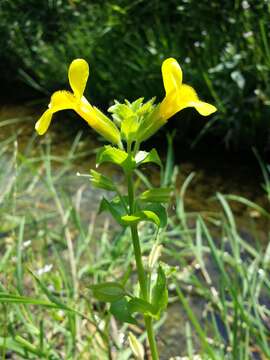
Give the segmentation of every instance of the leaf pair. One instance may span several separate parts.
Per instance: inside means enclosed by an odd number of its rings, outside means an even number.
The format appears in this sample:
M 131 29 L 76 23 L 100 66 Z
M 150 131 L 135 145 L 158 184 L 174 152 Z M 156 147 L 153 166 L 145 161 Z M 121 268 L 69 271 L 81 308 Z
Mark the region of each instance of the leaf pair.
M 157 152 L 154 148 L 150 152 L 142 151 L 138 152 L 135 157 L 125 151 L 112 146 L 104 146 L 97 154 L 96 162 L 97 166 L 101 165 L 103 163 L 109 162 L 121 167 L 125 173 L 127 173 L 133 170 L 137 167 L 143 164 L 148 163 L 154 163 L 162 167 L 162 163 Z
M 143 209 L 137 211 L 133 214 L 128 215 L 126 209 L 127 206 L 126 197 L 123 197 L 121 200 L 118 196 L 110 201 L 104 198 L 102 200 L 100 204 L 99 213 L 100 213 L 106 210 L 110 212 L 113 217 L 120 225 L 125 226 L 135 225 L 142 221 L 149 221 L 153 223 L 159 227 L 165 227 L 167 223 L 167 218 L 166 209 L 161 205 L 157 203 L 153 204 L 149 204 L 145 205 Z
M 110 312 L 119 320 L 123 322 L 136 323 L 135 317 L 131 316 L 135 313 L 139 313 L 143 315 L 150 316 L 157 319 L 160 318 L 161 313 L 166 309 L 168 301 L 168 295 L 166 277 L 161 265 L 158 269 L 157 279 L 151 294 L 151 303 L 141 298 L 133 297 L 127 292 L 122 284 L 115 282 L 108 282 L 91 286 L 92 293 L 95 298 L 101 301 L 111 303 Z M 128 302 L 127 297 L 132 297 Z

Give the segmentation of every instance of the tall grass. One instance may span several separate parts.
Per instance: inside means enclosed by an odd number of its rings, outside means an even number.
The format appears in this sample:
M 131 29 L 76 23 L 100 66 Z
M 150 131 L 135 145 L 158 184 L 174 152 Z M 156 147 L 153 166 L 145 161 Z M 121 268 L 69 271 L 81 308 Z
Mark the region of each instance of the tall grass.
M 75 139 L 65 158 L 52 151 L 49 137 L 40 145 L 32 138 L 23 147 L 15 136 L 1 141 L 0 164 L 0 220 L 0 353 L 2 358 L 47 359 L 113 359 L 122 360 L 132 358 L 122 325 L 109 316 L 106 307 L 92 298 L 87 286 L 94 282 L 120 279 L 124 281 L 134 276 L 129 233 L 119 231 L 108 217 L 98 221 L 96 217 L 98 200 L 103 193 L 89 188 L 87 176 L 89 163 L 78 164 L 85 158 L 94 156 L 95 149 L 85 152 L 80 134 Z M 263 244 L 257 234 L 250 229 L 250 237 L 246 238 L 238 227 L 229 201 L 240 201 L 266 218 L 270 216 L 268 211 L 245 199 L 229 195 L 216 194 L 216 199 L 220 204 L 220 211 L 216 213 L 202 212 L 190 212 L 185 209 L 185 197 L 190 183 L 195 175 L 191 174 L 181 188 L 176 190 L 168 226 L 164 232 L 158 234 L 158 240 L 164 245 L 163 258 L 172 265 L 165 270 L 170 274 L 170 296 L 169 317 L 161 319 L 158 338 L 163 350 L 162 359 L 177 356 L 187 356 L 193 360 L 197 354 L 204 359 L 266 359 L 270 357 L 269 334 L 269 311 L 270 289 L 269 285 L 270 247 Z M 167 184 L 174 183 L 177 173 L 173 161 L 173 149 L 171 140 L 162 182 Z M 140 229 L 143 251 L 146 256 L 157 238 L 152 227 L 143 225 Z M 130 325 L 140 339 L 144 344 L 145 335 L 139 321 L 138 326 Z M 170 339 L 168 328 L 184 334 L 183 341 Z M 77 168 L 86 176 L 76 177 Z M 140 181 L 148 182 L 142 176 Z

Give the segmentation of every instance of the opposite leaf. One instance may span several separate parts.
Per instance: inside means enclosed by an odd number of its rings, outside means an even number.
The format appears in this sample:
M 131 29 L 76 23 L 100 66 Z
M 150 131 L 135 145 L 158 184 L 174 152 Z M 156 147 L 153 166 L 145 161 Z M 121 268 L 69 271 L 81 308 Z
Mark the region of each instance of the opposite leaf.
M 128 302 L 128 306 L 130 313 L 136 313 L 136 312 L 141 314 L 150 316 L 154 317 L 156 311 L 154 306 L 150 303 L 140 298 L 134 297 Z
M 131 316 L 131 312 L 129 310 L 128 303 L 125 297 L 124 297 L 119 300 L 112 302 L 110 309 L 111 314 L 118 320 L 122 322 L 126 323 L 137 324 L 136 319 Z
M 169 201 L 170 200 L 170 196 L 172 191 L 171 188 L 154 188 L 147 190 L 140 195 L 139 198 L 141 201 L 159 203 L 165 203 Z
M 144 206 L 144 209 L 155 213 L 158 216 L 160 223 L 159 225 L 161 229 L 167 225 L 167 213 L 165 208 L 161 204 L 155 203 L 151 203 L 153 204 L 148 204 Z
M 161 266 L 159 266 L 157 279 L 154 287 L 152 291 L 152 300 L 151 302 L 153 306 L 158 317 L 160 317 L 161 312 L 165 310 L 167 306 L 168 300 L 168 294 L 166 278 L 165 274 Z
M 119 300 L 123 298 L 126 294 L 124 287 L 120 284 L 115 282 L 107 282 L 101 284 L 91 285 L 90 287 L 93 293 L 93 296 L 97 299 L 101 301 L 108 302 L 114 302 Z
M 127 225 L 134 225 L 142 221 L 149 221 L 155 223 L 159 228 L 160 224 L 160 221 L 158 216 L 155 212 L 147 210 L 143 210 L 135 213 L 131 215 L 125 215 L 121 217 L 121 220 Z
M 115 197 L 113 200 L 109 201 L 105 198 L 102 199 L 100 205 L 99 209 L 99 213 L 100 213 L 107 210 L 108 211 L 109 211 L 115 220 L 120 224 L 124 226 L 126 226 L 126 224 L 122 219 L 122 217 L 125 213 L 126 215 L 126 210 L 124 206 L 120 200 L 119 197 Z
M 162 167 L 162 163 L 160 158 L 156 150 L 157 149 L 153 149 L 149 152 L 143 151 L 139 151 L 136 156 L 135 159 L 137 165 L 139 165 L 147 163 L 154 163 L 161 167 Z
M 123 150 L 107 145 L 109 146 L 104 146 L 97 154 L 96 162 L 97 166 L 105 162 L 110 162 L 117 165 L 122 167 L 122 169 L 126 172 L 128 172 L 135 168 L 136 164 L 134 158 L 126 152 Z
M 115 191 L 115 186 L 111 179 L 106 176 L 105 176 L 98 172 L 93 170 L 90 170 L 90 181 L 93 186 L 97 188 L 104 189 L 110 191 Z

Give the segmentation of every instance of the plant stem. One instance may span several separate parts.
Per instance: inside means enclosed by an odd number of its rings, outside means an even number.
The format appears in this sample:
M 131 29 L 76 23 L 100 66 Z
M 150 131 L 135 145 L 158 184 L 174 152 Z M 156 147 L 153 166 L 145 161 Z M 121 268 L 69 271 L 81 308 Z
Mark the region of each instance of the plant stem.
M 138 276 L 141 292 L 142 297 L 145 301 L 149 301 L 149 298 L 147 282 L 147 277 L 143 266 L 141 249 L 138 234 L 137 225 L 131 225 L 131 234 L 135 257 Z M 153 329 L 152 318 L 149 316 L 144 316 L 145 325 L 147 333 L 150 349 L 152 357 L 152 360 L 159 360 L 159 357 Z M 128 173 L 127 176 L 128 189 L 129 209 L 129 214 L 133 213 L 135 209 L 135 201 L 134 188 L 132 178 L 132 173 Z

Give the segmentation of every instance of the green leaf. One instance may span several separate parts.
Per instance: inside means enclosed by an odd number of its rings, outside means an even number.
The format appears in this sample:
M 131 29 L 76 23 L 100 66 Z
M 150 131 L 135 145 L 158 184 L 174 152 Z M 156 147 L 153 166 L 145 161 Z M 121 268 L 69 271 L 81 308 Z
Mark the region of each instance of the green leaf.
M 147 163 L 154 163 L 161 167 L 162 167 L 162 163 L 160 158 L 156 150 L 157 149 L 153 149 L 149 152 L 141 151 L 140 150 L 137 154 L 135 158 L 136 164 L 139 165 Z
M 128 323 L 135 324 L 137 323 L 136 319 L 131 316 L 131 313 L 129 309 L 127 300 L 124 297 L 119 300 L 112 302 L 110 309 L 111 314 L 118 320 L 122 322 Z
M 147 190 L 140 195 L 139 198 L 141 201 L 150 202 L 160 203 L 164 203 L 169 201 L 172 190 L 171 188 L 153 188 L 148 190 Z
M 140 298 L 134 297 L 128 303 L 129 312 L 132 313 L 138 312 L 144 315 L 153 316 L 155 316 L 155 310 L 154 306 L 150 303 Z
M 64 308 L 65 310 L 65 306 L 64 306 L 50 302 L 46 300 L 28 297 L 12 294 L 0 292 L 0 303 L 12 303 L 16 304 L 33 305 L 37 305 L 46 307 L 51 308 Z
M 121 132 L 122 138 L 126 140 L 127 142 L 131 142 L 136 139 L 136 134 L 139 126 L 138 117 L 135 115 L 128 117 L 124 118 L 124 119 L 121 124 Z
M 138 222 L 145 221 L 149 221 L 154 223 L 158 226 L 160 226 L 160 221 L 158 216 L 155 212 L 147 210 L 143 210 L 130 215 L 125 215 L 121 217 L 121 219 L 125 224 L 130 225 L 137 224 Z
M 109 201 L 105 198 L 102 199 L 100 205 L 99 210 L 99 214 L 103 212 L 104 211 L 109 211 L 115 220 L 120 224 L 124 226 L 128 225 L 122 220 L 122 216 L 127 213 L 124 207 L 124 206 L 120 200 L 119 197 L 115 197 L 113 200 Z
M 89 286 L 91 289 L 95 298 L 101 301 L 108 302 L 114 302 L 119 300 L 123 298 L 126 294 L 124 287 L 119 283 L 113 282 L 105 282 L 107 283 L 103 283 Z
M 115 186 L 114 184 L 109 177 L 105 176 L 102 174 L 94 170 L 90 170 L 90 181 L 93 186 L 97 188 L 104 189 L 110 191 L 115 191 Z
M 160 204 L 156 203 L 152 203 L 145 206 L 144 209 L 155 213 L 158 216 L 160 224 L 158 225 L 162 228 L 166 226 L 167 224 L 167 213 L 165 207 Z
M 165 310 L 167 306 L 168 302 L 168 293 L 165 274 L 161 266 L 159 266 L 157 279 L 154 287 L 152 291 L 152 300 L 151 302 L 153 306 L 158 317 L 160 317 L 161 312 Z
M 97 154 L 96 164 L 99 165 L 106 162 L 110 162 L 117 165 L 122 167 L 125 172 L 128 172 L 135 168 L 136 164 L 134 158 L 126 152 L 125 151 L 109 145 L 108 146 L 104 146 Z

